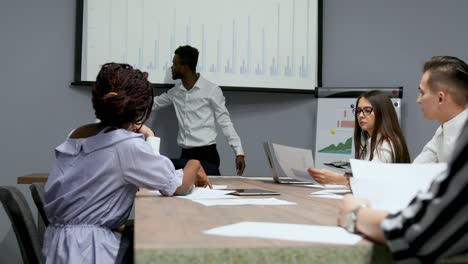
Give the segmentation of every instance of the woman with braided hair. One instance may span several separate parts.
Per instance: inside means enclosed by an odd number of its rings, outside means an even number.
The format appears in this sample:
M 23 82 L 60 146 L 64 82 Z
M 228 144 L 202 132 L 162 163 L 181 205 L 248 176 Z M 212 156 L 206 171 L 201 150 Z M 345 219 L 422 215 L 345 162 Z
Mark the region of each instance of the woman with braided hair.
M 133 260 L 127 253 L 132 251 L 131 241 L 120 233 L 131 211 L 136 191 L 140 187 L 157 190 L 163 195 L 167 196 L 185 194 L 191 191 L 193 185 L 202 186 L 211 185 L 199 162 L 195 160 L 190 160 L 183 169 L 176 170 L 169 159 L 159 154 L 159 139 L 144 123 L 149 117 L 153 103 L 153 92 L 147 79 L 148 75 L 125 64 L 108 63 L 102 66 L 92 92 L 92 101 L 96 117 L 102 122 L 82 126 L 72 131 L 65 141 L 55 149 L 56 159 L 45 187 L 45 210 L 50 223 L 45 232 L 43 252 L 46 263 L 120 263 Z

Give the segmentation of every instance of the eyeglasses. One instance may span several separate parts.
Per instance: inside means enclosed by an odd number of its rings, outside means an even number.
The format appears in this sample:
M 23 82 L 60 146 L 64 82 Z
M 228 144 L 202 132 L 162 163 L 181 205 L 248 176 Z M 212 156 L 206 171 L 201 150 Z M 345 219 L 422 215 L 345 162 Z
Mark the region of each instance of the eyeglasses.
M 353 113 L 357 116 L 361 115 L 359 114 L 362 113 L 363 113 L 364 116 L 368 116 L 373 112 L 373 108 L 369 106 L 365 106 L 367 107 L 360 108 L 358 107 L 353 109 Z

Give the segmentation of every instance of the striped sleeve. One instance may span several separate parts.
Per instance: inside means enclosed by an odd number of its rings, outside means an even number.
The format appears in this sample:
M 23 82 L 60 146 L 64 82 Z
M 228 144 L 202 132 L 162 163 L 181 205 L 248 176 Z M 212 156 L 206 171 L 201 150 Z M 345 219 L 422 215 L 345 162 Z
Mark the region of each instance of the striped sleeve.
M 386 240 L 395 261 L 403 263 L 418 263 L 433 262 L 438 258 L 451 256 L 463 253 L 468 251 L 468 166 L 467 162 L 468 152 L 468 133 L 464 132 L 460 139 L 464 139 L 461 150 L 459 149 L 457 157 L 452 163 L 448 175 L 443 175 L 435 179 L 428 192 L 418 194 L 412 201 L 408 207 L 398 213 L 389 216 L 383 221 L 381 226 L 384 232 Z

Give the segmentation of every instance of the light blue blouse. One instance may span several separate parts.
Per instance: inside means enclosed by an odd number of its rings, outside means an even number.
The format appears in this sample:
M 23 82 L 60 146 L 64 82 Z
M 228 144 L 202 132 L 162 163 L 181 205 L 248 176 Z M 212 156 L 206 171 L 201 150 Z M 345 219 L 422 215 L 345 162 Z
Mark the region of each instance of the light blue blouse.
M 122 129 L 113 130 L 107 133 L 105 129 L 98 134 L 89 138 L 77 139 L 68 139 L 55 149 L 56 161 L 49 175 L 45 188 L 45 210 L 50 223 L 45 233 L 43 251 L 46 263 L 115 263 L 122 235 L 111 230 L 124 224 L 130 214 L 136 192 L 138 187 L 158 190 L 164 195 L 171 196 L 182 183 L 183 174 L 182 170 L 175 170 L 171 161 L 154 150 L 144 139 L 143 135 Z

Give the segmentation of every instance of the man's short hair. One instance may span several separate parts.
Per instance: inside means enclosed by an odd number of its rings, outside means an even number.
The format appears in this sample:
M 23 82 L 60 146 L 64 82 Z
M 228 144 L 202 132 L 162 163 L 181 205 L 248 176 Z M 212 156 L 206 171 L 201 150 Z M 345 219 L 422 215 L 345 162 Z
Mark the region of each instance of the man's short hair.
M 439 91 L 446 87 L 454 102 L 458 105 L 465 106 L 468 101 L 468 65 L 462 60 L 458 58 L 449 56 L 435 56 L 423 64 L 423 73 L 429 71 L 430 73 L 428 81 L 429 87 L 433 92 Z
M 179 56 L 183 65 L 188 65 L 191 70 L 196 71 L 197 61 L 198 63 L 198 57 L 199 53 L 197 49 L 188 45 L 184 45 L 186 46 L 180 46 L 173 52 Z

